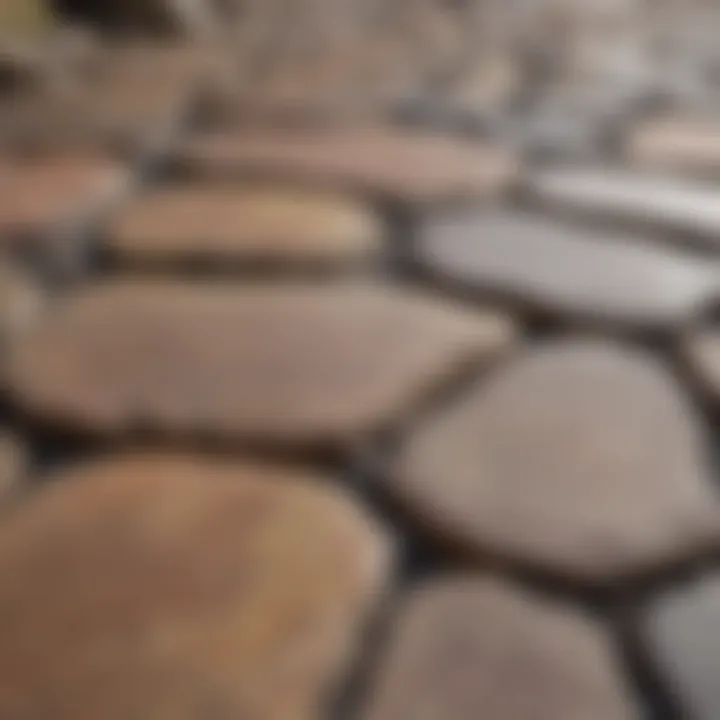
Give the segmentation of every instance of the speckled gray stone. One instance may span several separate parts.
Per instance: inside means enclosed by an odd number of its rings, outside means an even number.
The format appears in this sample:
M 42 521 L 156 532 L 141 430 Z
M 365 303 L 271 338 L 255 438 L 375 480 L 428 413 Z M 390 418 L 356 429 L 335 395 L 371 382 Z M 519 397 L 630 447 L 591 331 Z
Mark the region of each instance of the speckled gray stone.
M 562 319 L 595 320 L 637 329 L 678 327 L 688 322 L 709 297 L 717 282 L 714 270 L 677 253 L 626 238 L 609 236 L 538 216 L 500 211 L 487 211 L 468 214 L 447 214 L 429 220 L 424 226 L 419 243 L 420 259 L 429 270 L 443 278 L 469 287 L 522 301 L 531 307 Z

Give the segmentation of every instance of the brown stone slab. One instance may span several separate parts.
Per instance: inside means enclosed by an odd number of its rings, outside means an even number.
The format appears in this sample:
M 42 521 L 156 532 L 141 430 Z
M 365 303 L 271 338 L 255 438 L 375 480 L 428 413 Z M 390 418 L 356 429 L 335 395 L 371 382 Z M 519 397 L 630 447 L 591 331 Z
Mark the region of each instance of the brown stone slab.
M 479 717 L 497 720 L 628 720 L 640 718 L 638 706 L 622 676 L 622 669 L 608 635 L 600 624 L 574 608 L 551 602 L 491 580 L 458 577 L 430 583 L 413 592 L 405 601 L 391 635 L 388 652 L 381 665 L 377 686 L 365 716 L 366 720 L 395 720 L 425 716 L 456 720 L 474 720 Z
M 121 209 L 107 230 L 107 247 L 112 256 L 122 262 L 134 265 L 158 265 L 189 261 L 245 263 L 250 262 L 267 262 L 280 264 L 329 265 L 366 261 L 378 255 L 382 247 L 383 230 L 380 220 L 370 208 L 338 196 L 280 189 L 183 187 L 153 191 L 140 196 Z
M 488 361 L 510 345 L 514 332 L 507 318 L 377 286 L 329 285 L 275 285 L 248 287 L 120 282 L 88 289 L 63 303 L 43 326 L 25 340 L 13 356 L 10 386 L 23 408 L 37 417 L 102 434 L 147 430 L 294 445 L 341 445 L 405 416 L 424 397 L 470 363 Z
M 176 159 L 183 169 L 195 175 L 215 177 L 242 176 L 259 176 L 345 187 L 383 197 L 416 203 L 497 196 L 515 180 L 517 168 L 514 158 L 502 149 L 476 142 L 437 135 L 403 132 L 377 128 L 335 128 L 319 132 L 307 131 L 266 133 L 245 131 L 229 131 L 194 135 L 177 150 Z
M 717 499 L 709 480 L 708 460 L 699 425 L 690 405 L 662 363 L 645 353 L 600 340 L 551 343 L 502 367 L 484 383 L 480 382 L 445 412 L 430 420 L 408 440 L 390 480 L 391 487 L 429 526 L 474 551 L 506 559 L 574 583 L 609 586 L 649 575 L 713 548 L 718 541 L 719 517 Z
M 671 116 L 663 118 L 656 118 L 641 123 L 630 132 L 626 141 L 626 153 L 631 162 L 643 167 L 692 175 L 717 177 L 720 173 L 720 120 L 698 117 Z
M 99 156 L 83 155 L 54 155 L 0 160 L 0 238 L 33 237 L 79 220 L 82 216 L 122 193 L 128 186 L 130 179 L 129 173 L 123 165 Z
M 390 548 L 386 536 L 363 508 L 319 477 L 279 468 L 167 456 L 132 456 L 68 469 L 0 524 L 0 590 L 2 647 L 0 651 L 0 716 L 34 719 L 51 716 L 57 720 L 191 718 L 317 718 L 358 645 L 360 628 L 382 593 L 390 568 Z
M 672 329 L 687 325 L 713 295 L 717 284 L 717 274 L 714 268 L 679 253 L 617 234 L 613 236 L 535 215 L 502 211 L 482 211 L 463 214 L 452 213 L 428 219 L 420 231 L 419 258 L 430 273 L 445 281 L 520 302 L 535 310 L 563 320 L 598 322 L 627 329 L 644 330 Z

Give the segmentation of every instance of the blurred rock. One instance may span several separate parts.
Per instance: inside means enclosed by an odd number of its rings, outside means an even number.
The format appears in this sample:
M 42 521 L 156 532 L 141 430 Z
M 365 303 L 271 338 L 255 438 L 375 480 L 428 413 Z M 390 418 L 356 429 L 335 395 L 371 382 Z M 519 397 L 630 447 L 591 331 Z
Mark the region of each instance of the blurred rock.
M 429 527 L 483 555 L 490 555 L 534 568 L 571 582 L 599 586 L 618 586 L 716 547 L 720 534 L 720 507 L 709 480 L 708 460 L 697 417 L 671 376 L 656 359 L 641 352 L 598 341 L 569 341 L 541 347 L 503 368 L 487 381 L 478 383 L 445 412 L 418 429 L 405 448 L 390 479 L 390 486 Z
M 343 492 L 313 476 L 278 468 L 177 457 L 139 456 L 80 466 L 66 471 L 0 524 L 0 573 L 6 579 L 0 591 L 2 647 L 0 651 L 0 715 L 38 718 L 49 713 L 58 720 L 181 717 L 261 717 L 270 720 L 319 716 L 351 658 L 364 620 L 381 596 L 390 568 L 389 544 L 377 524 Z
M 628 136 L 626 151 L 630 162 L 642 167 L 655 170 L 676 172 L 703 177 L 720 178 L 720 117 L 717 121 L 711 118 L 673 116 L 647 121 L 632 129 Z
M 606 720 L 610 718 L 628 720 L 640 717 L 639 708 L 621 674 L 622 667 L 616 656 L 610 638 L 599 623 L 572 607 L 552 602 L 492 580 L 458 577 L 428 584 L 413 592 L 401 608 L 397 622 L 392 629 L 388 651 L 381 666 L 377 686 L 371 700 L 367 720 L 393 720 L 400 717 L 418 717 L 423 713 L 441 713 L 446 720 L 470 720 L 478 717 L 478 710 L 493 720 Z
M 714 720 L 720 712 L 720 687 L 717 669 L 720 663 L 720 585 L 716 576 L 712 575 L 700 581 L 677 587 L 653 598 L 642 617 L 642 634 L 645 646 L 665 685 L 688 720 Z
M 351 265 L 377 259 L 381 250 L 384 231 L 380 220 L 368 206 L 328 193 L 309 193 L 280 188 L 206 188 L 184 187 L 163 189 L 141 195 L 121 210 L 107 229 L 107 248 L 113 258 L 125 266 L 150 267 L 200 264 L 220 266 L 260 263 L 264 265 L 331 268 Z
M 45 269 L 67 268 L 68 263 L 75 265 L 83 231 L 87 223 L 120 198 L 128 189 L 131 179 L 126 167 L 99 155 L 48 155 L 0 160 L 0 241 L 4 247 L 31 259 Z
M 132 157 L 143 156 L 166 146 L 187 120 L 214 70 L 213 59 L 185 47 L 148 47 L 123 46 L 98 52 L 91 66 L 70 74 L 65 82 L 47 82 L 42 91 L 21 93 L 0 112 L 0 143 L 11 150 L 19 148 L 34 151 L 101 150 Z
M 689 242 L 717 251 L 720 247 L 720 193 L 711 186 L 669 178 L 620 170 L 581 169 L 553 169 L 537 173 L 529 179 L 530 194 L 537 203 L 544 207 L 586 219 L 612 222 L 639 228 L 648 228 L 665 231 L 664 238 L 685 243 Z
M 428 203 L 459 199 L 495 197 L 503 193 L 516 180 L 518 167 L 515 159 L 505 150 L 475 142 L 458 140 L 440 135 L 415 134 L 377 128 L 352 128 L 312 132 L 263 133 L 259 132 L 211 133 L 192 137 L 177 151 L 176 160 L 183 171 L 194 177 L 225 178 L 254 176 L 355 190 L 382 198 L 412 203 Z
M 405 416 L 419 401 L 470 363 L 490 361 L 513 342 L 513 326 L 504 318 L 492 313 L 474 312 L 379 286 L 345 286 L 273 285 L 258 287 L 138 283 L 125 282 L 96 287 L 68 299 L 13 357 L 12 391 L 24 409 L 39 419 L 94 433 L 113 434 L 143 430 L 235 441 L 244 440 L 301 448 L 340 448 Z
M 427 219 L 420 234 L 419 251 L 421 262 L 436 277 L 467 288 L 520 302 L 556 318 L 575 321 L 593 321 L 635 330 L 677 329 L 689 324 L 713 295 L 717 285 L 717 271 L 689 258 L 621 236 L 609 238 L 603 234 L 529 214 L 494 211 L 468 213 L 448 213 Z

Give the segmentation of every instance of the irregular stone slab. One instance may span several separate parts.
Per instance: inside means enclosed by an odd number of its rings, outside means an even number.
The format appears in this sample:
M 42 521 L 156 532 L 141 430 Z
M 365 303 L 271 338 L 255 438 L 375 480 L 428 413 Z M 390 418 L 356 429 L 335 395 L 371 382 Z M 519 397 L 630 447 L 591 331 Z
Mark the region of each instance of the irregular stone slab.
M 607 720 L 628 720 L 641 717 L 635 701 L 623 679 L 610 639 L 599 624 L 575 609 L 547 601 L 494 581 L 468 577 L 437 581 L 414 592 L 405 602 L 391 637 L 388 655 L 380 669 L 379 679 L 366 720 L 394 720 L 438 713 L 448 720 L 471 720 L 482 716 L 494 720 Z
M 128 718 L 259 718 L 320 717 L 325 697 L 339 679 L 358 642 L 360 628 L 382 593 L 389 571 L 390 546 L 376 523 L 345 494 L 311 476 L 274 468 L 187 458 L 137 456 L 71 468 L 0 524 L 1 630 L 4 639 L 0 653 L 0 715 L 7 717 L 124 720 Z
M 616 170 L 555 169 L 537 173 L 529 182 L 530 193 L 541 204 L 567 213 L 625 222 L 633 225 L 646 226 L 688 235 L 714 250 L 720 249 L 720 193 L 711 187 L 688 181 Z
M 495 196 L 507 189 L 515 178 L 517 169 L 514 159 L 505 151 L 478 143 L 436 135 L 413 134 L 377 128 L 350 128 L 300 132 L 268 133 L 245 131 L 219 132 L 192 137 L 177 150 L 176 161 L 186 172 L 204 176 L 260 176 L 286 180 L 296 180 L 335 187 L 340 186 L 383 197 L 414 203 Z
M 142 429 L 303 446 L 341 445 L 403 417 L 425 396 L 469 363 L 489 360 L 508 347 L 514 334 L 509 321 L 494 314 L 467 310 L 379 286 L 287 285 L 248 287 L 120 282 L 90 289 L 67 300 L 40 329 L 27 338 L 13 355 L 11 386 L 22 407 L 39 417 L 98 433 L 117 433 Z
M 279 189 L 184 188 L 162 189 L 141 196 L 131 202 L 115 217 L 107 231 L 107 248 L 115 259 L 134 265 L 152 265 L 191 261 L 240 262 L 265 262 L 285 264 L 328 265 L 368 260 L 380 252 L 383 232 L 379 218 L 369 208 L 338 196 Z
M 597 586 L 615 584 L 649 574 L 715 546 L 720 526 L 717 499 L 708 481 L 708 470 L 700 428 L 688 402 L 660 363 L 643 353 L 599 341 L 552 343 L 503 367 L 485 383 L 480 382 L 449 409 L 428 422 L 409 438 L 390 480 L 391 487 L 433 528 L 476 552 L 507 559 L 569 581 Z
M 82 155 L 46 155 L 38 157 L 0 160 L 0 238 L 31 238 L 63 227 L 118 196 L 127 189 L 130 179 L 127 169 L 119 163 L 98 156 Z
M 693 175 L 706 176 L 717 176 L 720 172 L 720 122 L 696 117 L 673 116 L 644 122 L 629 133 L 626 151 L 632 163 L 652 169 L 676 171 Z
M 429 271 L 446 280 L 515 300 L 562 319 L 599 321 L 637 329 L 666 329 L 685 325 L 711 296 L 717 284 L 717 276 L 712 268 L 679 254 L 618 236 L 609 238 L 602 234 L 529 214 L 487 211 L 461 214 L 453 213 L 429 219 L 421 231 L 419 246 L 420 258 Z
M 714 720 L 720 711 L 720 684 L 717 679 L 720 660 L 720 580 L 714 575 L 688 586 L 680 587 L 655 598 L 646 609 L 642 621 L 642 639 L 664 682 L 683 711 L 683 716 L 689 720 Z

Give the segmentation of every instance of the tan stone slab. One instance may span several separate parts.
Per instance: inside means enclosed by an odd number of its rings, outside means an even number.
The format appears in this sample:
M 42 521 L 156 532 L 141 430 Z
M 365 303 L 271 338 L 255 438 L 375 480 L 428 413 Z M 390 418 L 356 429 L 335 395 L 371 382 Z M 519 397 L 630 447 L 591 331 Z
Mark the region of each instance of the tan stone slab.
M 135 456 L 83 465 L 64 472 L 0 524 L 0 590 L 2 646 L 0 650 L 0 716 L 36 719 L 50 715 L 58 720 L 192 718 L 265 718 L 269 720 L 321 717 L 329 693 L 342 677 L 358 643 L 361 626 L 382 593 L 390 567 L 390 545 L 378 525 L 351 498 L 312 475 L 270 467 L 169 456 Z
M 111 254 L 122 262 L 137 265 L 153 265 L 187 261 L 270 262 L 284 264 L 333 264 L 367 260 L 377 255 L 382 248 L 383 228 L 380 220 L 369 207 L 338 196 L 282 189 L 182 187 L 157 190 L 141 195 L 119 211 L 107 230 L 107 247 Z
M 720 527 L 717 498 L 710 483 L 708 461 L 699 422 L 685 396 L 661 363 L 642 352 L 597 340 L 549 344 L 504 366 L 485 383 L 480 382 L 445 412 L 429 421 L 407 442 L 389 484 L 431 527 L 477 552 L 504 558 L 580 584 L 608 585 L 640 578 L 715 547 Z
M 334 129 L 321 131 L 274 132 L 228 131 L 194 135 L 177 150 L 176 159 L 181 167 L 195 175 L 215 177 L 258 176 L 344 187 L 382 197 L 417 203 L 457 199 L 484 198 L 500 195 L 516 179 L 517 167 L 515 159 L 504 150 L 477 142 L 436 135 L 403 132 L 377 128 Z
M 12 358 L 11 387 L 22 407 L 37 417 L 100 433 L 151 430 L 294 445 L 341 445 L 405 416 L 424 397 L 470 363 L 488 361 L 510 345 L 514 332 L 507 318 L 379 286 L 327 285 L 272 285 L 248 287 L 120 282 L 88 289 L 60 305 L 46 323 L 22 343 Z
M 455 720 L 474 720 L 479 717 L 497 720 L 627 720 L 640 718 L 639 706 L 623 678 L 622 668 L 606 630 L 597 622 L 577 609 L 549 601 L 492 580 L 461 577 L 428 583 L 408 596 L 391 633 L 387 655 L 381 664 L 379 679 L 365 717 L 369 720 L 392 720 L 427 716 Z
M 675 329 L 688 325 L 715 293 L 718 280 L 716 269 L 683 254 L 617 233 L 612 235 L 532 214 L 488 210 L 463 214 L 450 213 L 427 219 L 420 231 L 419 252 L 422 263 L 433 275 L 468 288 L 517 301 L 558 319 L 599 323 L 635 330 L 660 330 Z
M 672 116 L 647 121 L 637 126 L 630 132 L 626 142 L 626 151 L 631 162 L 644 167 L 660 170 L 667 170 L 701 176 L 717 176 L 720 172 L 720 120 L 697 117 Z
M 55 154 L 21 159 L 0 159 L 0 237 L 34 236 L 78 220 L 82 216 L 122 193 L 128 186 L 130 179 L 128 171 L 123 165 L 99 156 L 83 155 L 59 155 Z

